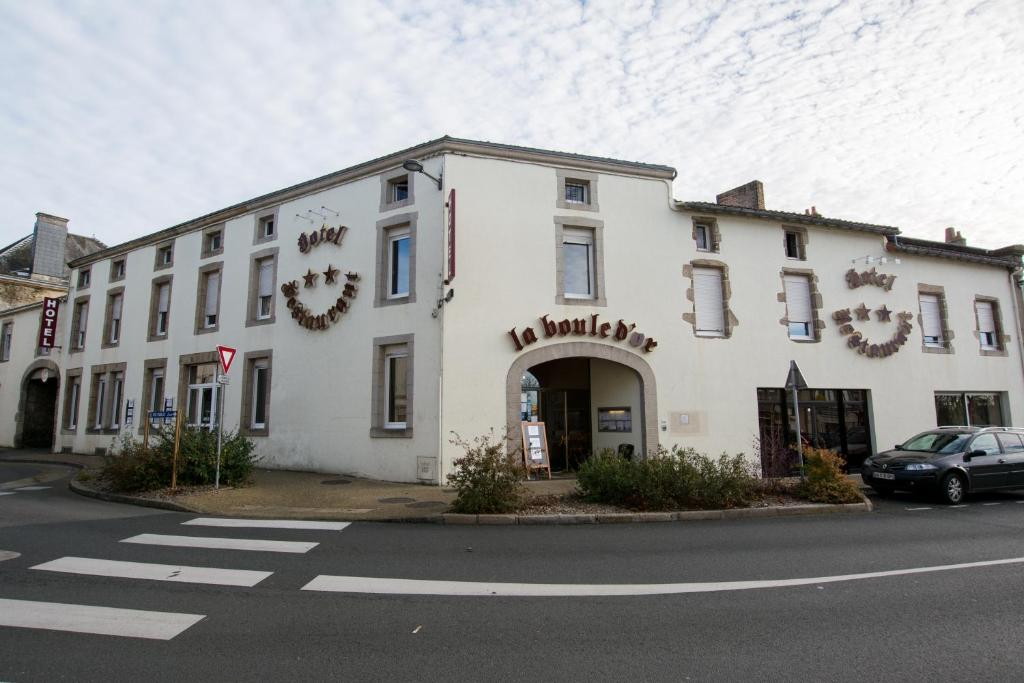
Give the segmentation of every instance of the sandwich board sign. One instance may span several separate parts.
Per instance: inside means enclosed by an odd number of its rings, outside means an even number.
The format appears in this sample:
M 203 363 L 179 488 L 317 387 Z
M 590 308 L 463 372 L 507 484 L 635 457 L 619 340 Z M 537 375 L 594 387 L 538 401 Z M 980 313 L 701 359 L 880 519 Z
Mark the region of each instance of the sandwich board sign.
M 521 426 L 523 441 L 523 455 L 528 476 L 535 470 L 547 470 L 548 478 L 551 479 L 550 461 L 545 426 L 544 422 L 534 422 L 522 421 Z

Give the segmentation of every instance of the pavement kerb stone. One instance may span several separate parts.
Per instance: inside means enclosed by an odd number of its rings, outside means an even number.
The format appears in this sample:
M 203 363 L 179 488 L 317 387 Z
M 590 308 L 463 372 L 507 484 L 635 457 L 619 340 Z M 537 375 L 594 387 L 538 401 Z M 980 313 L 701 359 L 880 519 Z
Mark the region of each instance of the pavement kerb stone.
M 480 525 L 516 525 L 518 522 L 518 516 L 513 514 L 479 514 L 477 522 Z
M 110 502 L 132 504 L 140 506 L 194 514 L 203 514 L 200 511 L 174 502 L 103 492 L 91 489 L 72 479 L 69 483 L 69 489 L 80 495 Z
M 8 459 L 3 459 L 3 462 L 16 463 L 21 463 L 47 465 L 63 466 L 78 469 L 84 469 L 86 466 L 82 464 L 72 462 L 56 460 L 30 459 L 13 458 Z
M 468 525 L 478 524 L 478 515 L 454 513 L 444 513 L 442 516 L 445 524 Z
M 718 520 L 723 518 L 724 510 L 693 510 L 691 511 L 681 511 L 673 513 L 676 521 L 690 521 L 713 520 Z

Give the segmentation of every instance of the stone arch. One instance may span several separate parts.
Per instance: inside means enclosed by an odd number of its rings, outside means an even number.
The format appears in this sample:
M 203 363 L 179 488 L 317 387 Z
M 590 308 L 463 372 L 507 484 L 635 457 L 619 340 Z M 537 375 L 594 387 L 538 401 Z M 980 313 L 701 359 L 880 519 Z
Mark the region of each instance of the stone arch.
M 509 369 L 506 380 L 506 424 L 513 429 L 519 424 L 519 410 L 522 373 L 530 367 L 549 361 L 577 357 L 595 358 L 614 362 L 632 369 L 638 375 L 641 386 L 641 441 L 644 445 L 644 455 L 654 454 L 658 449 L 657 396 L 655 375 L 645 360 L 636 354 L 613 346 L 591 342 L 575 341 L 549 345 L 526 352 L 516 358 Z
M 61 375 L 59 365 L 48 359 L 37 359 L 26 368 L 22 378 L 18 409 L 15 415 L 15 430 L 13 442 L 16 447 L 22 447 L 25 422 L 25 415 L 27 407 L 29 382 L 32 381 L 32 377 L 38 370 L 47 369 L 52 377 L 47 381 L 53 381 L 57 388 L 55 402 L 59 400 Z M 54 421 L 53 428 L 53 436 L 55 441 L 58 432 L 56 422 L 58 411 L 55 403 L 53 417 Z M 51 440 L 50 446 L 52 450 L 54 441 Z

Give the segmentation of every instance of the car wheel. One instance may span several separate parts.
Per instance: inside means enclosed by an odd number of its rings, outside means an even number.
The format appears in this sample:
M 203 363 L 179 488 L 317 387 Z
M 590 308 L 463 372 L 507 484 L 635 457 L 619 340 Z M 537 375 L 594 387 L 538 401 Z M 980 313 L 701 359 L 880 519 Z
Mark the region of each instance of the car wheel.
M 872 484 L 872 488 L 878 496 L 882 497 L 886 497 L 891 496 L 894 492 L 894 488 L 887 486 L 883 486 Z
M 947 504 L 956 505 L 961 503 L 966 492 L 966 482 L 963 476 L 956 473 L 948 473 L 942 480 L 939 492 L 942 501 Z

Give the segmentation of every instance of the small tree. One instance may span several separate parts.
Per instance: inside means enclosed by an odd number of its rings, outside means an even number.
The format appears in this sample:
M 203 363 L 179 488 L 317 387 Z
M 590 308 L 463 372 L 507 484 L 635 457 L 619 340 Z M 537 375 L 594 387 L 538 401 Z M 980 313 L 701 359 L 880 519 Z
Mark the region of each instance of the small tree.
M 859 487 L 843 473 L 844 459 L 840 456 L 827 449 L 808 447 L 804 449 L 804 456 L 806 479 L 797 487 L 797 493 L 812 502 L 829 503 L 854 503 L 862 500 Z
M 448 476 L 448 482 L 457 490 L 457 497 L 453 504 L 453 511 L 468 514 L 505 513 L 515 511 L 522 503 L 523 483 L 526 473 L 519 447 L 512 447 L 506 452 L 506 439 L 499 439 L 492 429 L 489 434 L 467 440 L 454 433 L 451 443 L 460 447 L 465 451 L 465 455 L 454 461 L 455 472 Z

